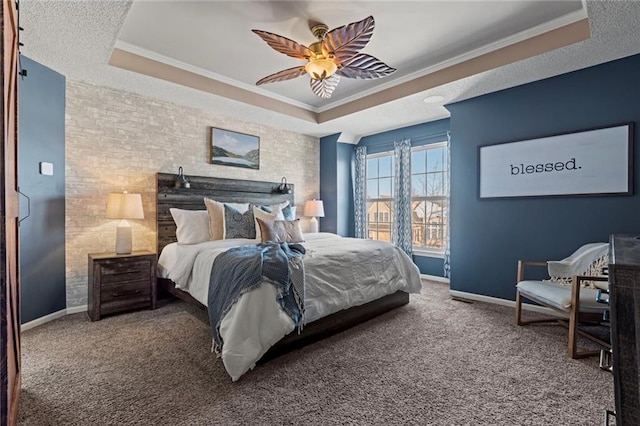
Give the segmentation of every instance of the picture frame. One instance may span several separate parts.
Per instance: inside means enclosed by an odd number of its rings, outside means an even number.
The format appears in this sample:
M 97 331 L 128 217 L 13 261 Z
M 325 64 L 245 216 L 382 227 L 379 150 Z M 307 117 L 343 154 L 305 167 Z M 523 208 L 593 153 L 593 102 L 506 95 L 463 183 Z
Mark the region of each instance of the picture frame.
M 258 171 L 260 162 L 260 138 L 256 136 L 234 131 L 213 127 L 211 127 L 210 160 L 212 164 L 253 169 Z
M 482 146 L 478 146 L 478 194 L 480 199 L 492 199 L 542 197 L 633 195 L 633 122 L 613 125 L 530 139 Z

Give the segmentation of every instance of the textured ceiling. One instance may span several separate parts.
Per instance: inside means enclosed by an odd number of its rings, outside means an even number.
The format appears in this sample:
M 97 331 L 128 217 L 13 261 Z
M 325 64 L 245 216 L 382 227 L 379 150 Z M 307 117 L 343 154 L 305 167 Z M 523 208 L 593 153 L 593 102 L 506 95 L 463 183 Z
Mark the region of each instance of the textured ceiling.
M 255 89 L 254 83 L 266 75 L 304 64 L 302 60 L 290 58 L 273 50 L 249 30 L 259 29 L 285 36 L 306 46 L 316 41 L 310 30 L 310 23 L 321 22 L 327 24 L 330 29 L 361 20 L 371 15 L 377 20 L 372 40 L 361 50 L 397 68 L 397 72 L 383 79 L 369 80 L 342 79 L 330 100 L 319 98 L 311 92 L 307 75 L 291 81 L 265 85 L 260 88 L 268 94 L 312 108 L 326 108 L 349 97 L 359 96 L 363 91 L 374 89 L 382 83 L 389 85 L 400 79 L 493 44 L 498 44 L 508 38 L 571 14 L 568 19 L 584 18 L 581 1 L 567 1 L 488 1 L 359 1 L 341 2 L 263 1 L 219 2 L 166 1 L 162 2 L 134 1 L 119 34 L 117 46 L 165 58 L 170 61 L 204 70 L 228 81 Z
M 22 35 L 23 54 L 63 74 L 68 78 L 116 88 L 212 111 L 219 114 L 317 136 L 343 132 L 348 135 L 361 136 L 445 117 L 449 114 L 442 105 L 423 103 L 424 96 L 436 93 L 444 96 L 444 103 L 449 103 L 602 63 L 640 52 L 640 1 L 605 1 L 585 2 L 592 36 L 587 40 L 474 75 L 318 124 L 245 103 L 110 66 L 108 62 L 119 37 L 131 40 L 131 32 L 139 32 L 143 40 L 146 27 L 127 29 L 128 12 L 153 3 L 154 8 L 165 2 L 144 2 L 132 5 L 130 1 L 42 1 L 31 0 L 21 2 L 21 25 L 25 30 Z M 276 30 L 266 17 L 261 28 L 303 41 L 305 28 L 293 15 L 287 22 L 291 22 L 290 29 Z M 263 61 L 275 69 L 254 71 L 259 75 L 277 71 L 281 62 L 290 59 L 272 50 L 258 39 L 256 45 L 268 58 Z M 372 44 L 363 50 L 387 61 L 394 58 L 393 46 L 377 46 Z M 384 32 L 384 14 L 378 14 L 374 39 Z M 346 23 L 338 12 L 327 23 L 331 28 Z M 289 88 L 275 86 L 287 83 L 274 83 L 276 95 L 287 97 Z M 439 25 L 454 27 L 458 24 L 454 15 Z M 451 44 L 452 52 L 461 52 L 463 39 Z M 259 7 L 244 13 L 253 19 L 262 12 Z M 357 90 L 345 84 L 344 96 L 352 96 Z M 296 4 L 307 4 L 316 2 L 288 2 L 293 14 Z M 256 77 L 248 72 L 239 77 L 248 81 Z M 473 49 L 478 40 L 471 38 L 466 48 Z M 249 4 L 245 2 L 224 2 L 227 6 Z M 431 61 L 439 60 L 437 52 L 432 52 Z M 224 68 L 220 73 L 232 73 L 234 68 Z M 525 25 L 514 19 L 511 25 Z M 411 64 L 411 59 L 404 58 L 405 64 Z M 313 102 L 299 98 L 300 103 Z M 199 66 L 210 66 L 203 62 Z M 412 65 L 418 69 L 423 65 Z M 354 20 L 360 19 L 360 12 Z M 385 40 L 375 40 L 379 44 Z

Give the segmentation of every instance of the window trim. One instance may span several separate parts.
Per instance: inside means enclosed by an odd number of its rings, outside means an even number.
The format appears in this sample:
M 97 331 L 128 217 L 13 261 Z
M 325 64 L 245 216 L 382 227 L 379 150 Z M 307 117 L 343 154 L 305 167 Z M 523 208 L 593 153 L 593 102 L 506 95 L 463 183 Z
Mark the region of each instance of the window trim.
M 389 151 L 380 152 L 372 154 L 367 154 L 366 157 L 367 161 L 369 159 L 373 159 L 381 157 L 392 156 L 393 158 L 394 152 L 393 150 L 389 150 Z
M 426 257 L 439 258 L 444 259 L 445 255 L 444 254 L 444 249 L 428 248 L 420 247 L 416 247 L 412 249 L 412 254 L 418 256 L 422 257 Z
M 441 148 L 442 147 L 446 147 L 448 143 L 447 141 L 441 141 L 443 142 L 439 142 L 428 144 L 416 146 L 412 146 L 412 151 L 426 150 L 431 149 Z M 377 154 L 373 154 L 371 155 L 375 155 Z

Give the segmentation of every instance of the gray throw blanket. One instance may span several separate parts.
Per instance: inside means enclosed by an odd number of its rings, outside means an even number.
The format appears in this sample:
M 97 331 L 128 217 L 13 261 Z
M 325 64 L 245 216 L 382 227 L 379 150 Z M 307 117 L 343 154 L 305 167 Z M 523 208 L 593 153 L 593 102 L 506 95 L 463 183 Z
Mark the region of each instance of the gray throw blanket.
M 261 285 L 266 280 L 277 287 L 277 301 L 282 308 L 292 319 L 297 327 L 301 328 L 304 314 L 304 272 L 302 258 L 305 253 L 304 247 L 299 244 L 294 244 L 271 242 L 267 242 L 254 245 L 242 246 L 230 249 L 220 254 L 215 258 L 211 271 L 208 299 L 208 310 L 213 336 L 215 350 L 219 353 L 223 344 L 220 334 L 220 323 L 224 317 L 242 294 Z

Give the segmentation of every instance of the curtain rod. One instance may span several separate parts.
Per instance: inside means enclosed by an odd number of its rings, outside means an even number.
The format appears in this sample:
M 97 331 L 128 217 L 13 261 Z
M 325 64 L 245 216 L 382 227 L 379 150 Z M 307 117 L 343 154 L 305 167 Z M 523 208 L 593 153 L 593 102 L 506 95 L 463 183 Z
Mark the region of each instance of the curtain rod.
M 450 131 L 443 131 L 445 132 L 440 132 L 408 139 L 410 139 L 412 143 L 414 142 L 418 142 L 423 140 L 435 138 L 440 136 L 444 136 L 448 140 L 450 136 Z M 361 145 L 370 148 L 384 146 L 393 146 L 393 141 L 406 139 L 408 138 L 401 138 L 403 137 L 392 140 L 390 140 L 373 144 Z M 360 145 L 355 145 L 358 146 Z

